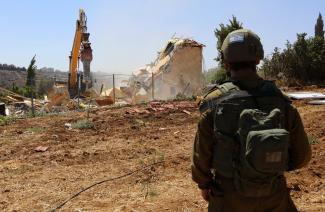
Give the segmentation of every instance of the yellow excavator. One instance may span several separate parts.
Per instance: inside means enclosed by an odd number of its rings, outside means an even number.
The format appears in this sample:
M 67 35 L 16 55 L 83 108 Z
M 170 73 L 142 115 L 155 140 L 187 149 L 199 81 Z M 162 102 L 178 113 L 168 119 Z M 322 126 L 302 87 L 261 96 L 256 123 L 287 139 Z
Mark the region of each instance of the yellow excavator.
M 92 53 L 91 43 L 89 41 L 89 35 L 90 35 L 87 31 L 87 17 L 83 9 L 79 9 L 79 18 L 76 22 L 76 29 L 72 49 L 71 53 L 69 57 L 69 75 L 68 86 L 70 97 L 74 96 L 79 92 L 77 91 L 83 92 L 92 86 L 90 75 L 90 64 L 93 58 Z M 79 58 L 83 64 L 83 73 L 78 71 L 79 67 Z
M 50 99 L 50 103 L 48 105 L 48 109 L 52 108 L 52 106 L 56 106 L 68 103 L 70 98 L 74 98 L 87 93 L 88 89 L 92 87 L 92 84 L 90 74 L 90 64 L 93 58 L 92 53 L 91 43 L 89 41 L 89 35 L 90 35 L 87 31 L 87 17 L 84 10 L 80 8 L 79 13 L 79 18 L 76 22 L 76 28 L 71 53 L 69 57 L 69 76 L 67 84 L 65 83 L 56 82 L 54 86 L 48 92 L 48 98 Z M 79 71 L 80 70 L 79 63 L 80 59 L 83 65 L 83 72 Z

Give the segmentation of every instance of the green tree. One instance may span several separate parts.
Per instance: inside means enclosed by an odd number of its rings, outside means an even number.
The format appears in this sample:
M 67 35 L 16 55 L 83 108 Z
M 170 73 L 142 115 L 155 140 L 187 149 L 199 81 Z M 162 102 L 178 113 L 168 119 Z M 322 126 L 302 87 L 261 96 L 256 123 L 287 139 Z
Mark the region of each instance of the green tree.
M 27 69 L 27 75 L 26 86 L 31 87 L 35 87 L 35 77 L 37 66 L 35 65 L 36 61 L 35 56 L 36 58 L 36 54 L 32 59 Z
M 39 82 L 37 86 L 37 90 L 36 90 L 39 97 L 40 95 L 40 97 L 47 93 L 50 88 L 54 85 L 54 82 L 53 81 L 48 79 L 42 78 Z
M 294 44 L 294 48 L 293 46 L 296 56 L 296 68 L 297 72 L 295 73 L 297 78 L 309 80 L 308 74 L 307 71 L 310 70 L 310 66 L 311 62 L 308 46 L 308 42 L 306 38 L 307 33 L 299 33 L 301 34 L 297 34 L 297 40 Z
M 325 44 L 324 39 L 318 36 L 308 40 L 308 50 L 310 61 L 310 69 L 308 69 L 308 72 L 309 78 L 314 79 L 321 80 L 325 80 Z
M 293 79 L 293 81 L 298 80 L 302 83 L 320 83 L 324 82 L 325 78 L 325 40 L 318 36 L 306 38 L 307 34 L 305 33 L 299 33 L 297 35 L 297 39 L 292 45 L 287 41 L 286 47 L 281 51 L 276 47 L 274 51 L 271 56 L 263 60 L 263 64 L 261 68 L 263 73 L 268 77 L 275 78 L 281 77 L 282 78 L 284 77 L 286 81 Z
M 239 22 L 235 16 L 232 16 L 232 19 L 229 19 L 229 24 L 225 25 L 223 23 L 219 24 L 219 28 L 217 28 L 214 30 L 215 36 L 217 39 L 217 43 L 218 57 L 215 59 L 218 61 L 222 60 L 221 59 L 221 50 L 222 44 L 225 39 L 230 32 L 243 28 L 242 24 L 240 21 Z
M 321 13 L 319 13 L 319 15 L 317 19 L 317 21 L 315 25 L 315 37 L 319 37 L 323 39 L 324 39 L 324 29 L 323 31 L 324 25 Z
M 215 68 L 208 73 L 206 80 L 209 83 L 218 83 L 218 84 L 229 79 L 229 78 L 225 69 L 223 66 L 221 59 L 221 50 L 222 44 L 229 33 L 236 30 L 241 29 L 243 28 L 242 23 L 234 16 L 233 15 L 231 19 L 229 19 L 229 23 L 225 25 L 224 23 L 219 24 L 219 28 L 216 28 L 214 31 L 215 36 L 217 40 L 217 44 L 216 49 L 217 47 L 218 55 L 216 59 L 215 59 L 219 64 L 217 68 Z

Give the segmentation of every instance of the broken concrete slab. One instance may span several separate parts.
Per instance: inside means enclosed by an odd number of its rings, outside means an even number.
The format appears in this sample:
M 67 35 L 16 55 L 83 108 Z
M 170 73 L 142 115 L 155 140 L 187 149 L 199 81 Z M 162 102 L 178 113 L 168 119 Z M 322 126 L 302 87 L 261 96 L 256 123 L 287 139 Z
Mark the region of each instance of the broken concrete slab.
M 325 99 L 325 94 L 323 94 L 319 92 L 311 92 L 305 91 L 307 92 L 288 92 L 287 94 L 290 98 L 299 100 L 306 99 Z
M 191 113 L 190 112 L 186 110 L 182 110 L 182 112 L 187 113 L 185 114 L 191 115 Z
M 325 100 L 316 100 L 312 101 L 309 101 L 308 104 L 317 105 L 325 105 Z
M 203 62 L 202 53 L 204 45 L 192 39 L 186 38 L 178 38 L 174 37 L 168 41 L 164 48 L 160 51 L 155 61 L 135 71 L 130 80 L 131 84 L 135 87 L 143 87 L 146 91 L 148 93 L 146 102 L 152 99 L 163 100 L 168 100 L 176 98 L 178 94 L 180 94 L 185 97 L 190 97 L 195 96 L 200 93 L 203 86 L 202 73 Z
M 44 146 L 39 146 L 34 149 L 36 152 L 43 152 L 48 151 L 46 150 L 50 147 Z

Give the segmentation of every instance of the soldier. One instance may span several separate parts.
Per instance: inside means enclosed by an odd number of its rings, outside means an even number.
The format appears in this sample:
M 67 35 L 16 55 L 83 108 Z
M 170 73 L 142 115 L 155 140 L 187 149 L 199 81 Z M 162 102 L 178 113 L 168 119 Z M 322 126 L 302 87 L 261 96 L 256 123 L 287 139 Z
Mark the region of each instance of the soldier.
M 257 75 L 256 68 L 264 54 L 263 48 L 258 36 L 246 28 L 229 33 L 222 45 L 222 61 L 232 80 L 215 87 L 204 97 L 200 104 L 201 115 L 194 143 L 192 159 L 192 178 L 201 190 L 202 197 L 209 202 L 208 211 L 229 211 L 233 212 L 240 211 L 298 211 L 290 198 L 286 183 L 284 172 L 298 169 L 306 165 L 311 157 L 311 150 L 300 116 L 295 107 L 290 104 L 290 100 L 279 90 L 273 82 L 264 80 Z

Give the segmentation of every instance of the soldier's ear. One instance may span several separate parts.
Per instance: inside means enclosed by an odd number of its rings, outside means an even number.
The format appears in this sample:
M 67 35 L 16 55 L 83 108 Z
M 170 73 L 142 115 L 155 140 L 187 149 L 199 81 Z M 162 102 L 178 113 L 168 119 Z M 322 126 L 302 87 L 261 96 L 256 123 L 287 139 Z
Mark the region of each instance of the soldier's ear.
M 260 59 L 256 59 L 256 64 L 257 66 L 260 62 Z
M 230 73 L 230 64 L 226 62 L 224 62 L 223 65 L 228 73 L 229 71 Z
M 228 62 L 224 62 L 224 66 L 226 70 L 229 70 L 230 68 L 230 64 Z

